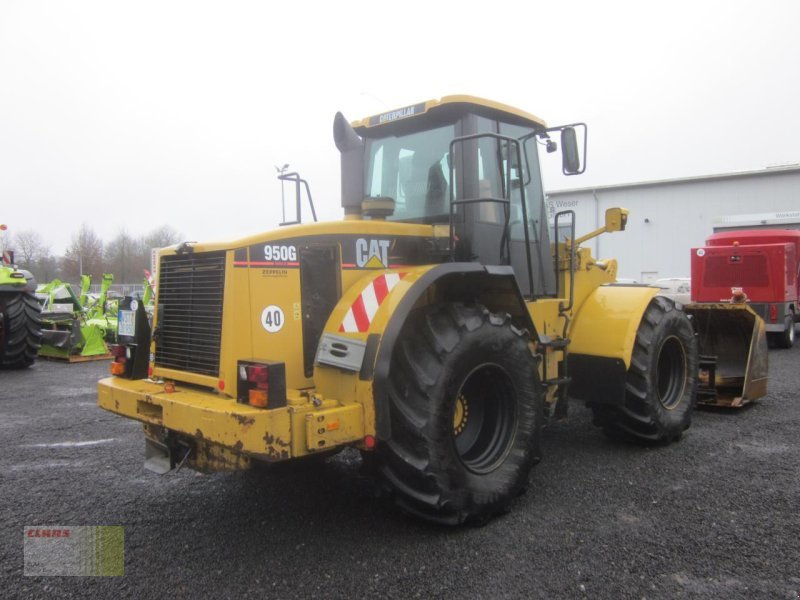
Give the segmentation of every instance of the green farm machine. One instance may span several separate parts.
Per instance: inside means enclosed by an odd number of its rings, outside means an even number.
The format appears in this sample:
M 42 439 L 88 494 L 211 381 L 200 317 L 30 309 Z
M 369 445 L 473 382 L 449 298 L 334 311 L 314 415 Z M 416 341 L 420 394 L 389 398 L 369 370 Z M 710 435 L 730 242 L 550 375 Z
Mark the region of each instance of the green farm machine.
M 59 280 L 54 280 L 37 288 L 36 295 L 42 305 L 43 337 L 39 354 L 46 357 L 73 360 L 87 360 L 91 358 L 106 357 L 109 353 L 105 342 L 113 342 L 116 335 L 116 314 L 108 308 L 107 294 L 114 275 L 104 273 L 100 296 L 93 301 L 89 295 L 90 276 L 82 276 L 80 295 L 76 294 L 70 284 Z

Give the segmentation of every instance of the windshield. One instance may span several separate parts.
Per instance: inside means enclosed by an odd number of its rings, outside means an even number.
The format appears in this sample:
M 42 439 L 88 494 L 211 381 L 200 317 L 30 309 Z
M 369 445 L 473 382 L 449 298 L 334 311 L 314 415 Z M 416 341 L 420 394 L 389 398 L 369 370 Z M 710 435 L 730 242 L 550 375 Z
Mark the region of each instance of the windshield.
M 372 197 L 389 197 L 395 201 L 394 213 L 390 220 L 434 222 L 448 222 L 450 173 L 448 154 L 449 143 L 455 136 L 455 125 L 446 125 L 431 130 L 380 139 L 367 139 L 367 166 L 365 195 Z

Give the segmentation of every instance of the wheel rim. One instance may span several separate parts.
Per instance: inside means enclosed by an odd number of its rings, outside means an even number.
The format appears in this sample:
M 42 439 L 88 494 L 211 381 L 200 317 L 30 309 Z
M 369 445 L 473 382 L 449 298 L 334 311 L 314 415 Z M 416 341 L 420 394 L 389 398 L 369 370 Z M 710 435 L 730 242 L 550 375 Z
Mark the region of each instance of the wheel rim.
M 453 408 L 453 437 L 455 449 L 461 462 L 471 471 L 481 474 L 494 470 L 503 462 L 512 444 L 516 423 L 516 398 L 511 380 L 503 368 L 494 364 L 484 364 L 471 371 L 464 381 L 456 396 Z
M 659 352 L 656 374 L 656 388 L 660 402 L 665 409 L 671 410 L 677 407 L 683 399 L 686 383 L 687 375 L 686 354 L 682 343 L 677 337 L 671 336 L 664 341 Z

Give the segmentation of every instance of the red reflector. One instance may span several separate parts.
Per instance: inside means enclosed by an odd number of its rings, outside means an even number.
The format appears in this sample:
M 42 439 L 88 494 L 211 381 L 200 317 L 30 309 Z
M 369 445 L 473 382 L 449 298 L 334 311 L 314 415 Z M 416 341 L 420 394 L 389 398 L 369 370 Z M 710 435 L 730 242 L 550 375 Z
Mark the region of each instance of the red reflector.
M 126 355 L 126 347 L 123 345 L 116 344 L 118 345 L 109 345 L 109 352 L 116 358 L 124 358 Z
M 364 444 L 367 449 L 371 449 L 375 448 L 376 444 L 376 440 L 374 436 L 370 435 L 368 435 L 364 437 Z
M 769 309 L 769 314 L 770 320 L 773 324 L 777 322 L 777 305 L 774 304 L 770 304 Z
M 153 373 L 153 368 L 154 367 L 150 366 L 148 368 L 148 376 L 151 377 L 152 377 Z
M 218 387 L 220 391 L 224 391 L 225 387 L 225 382 L 224 380 L 220 380 L 218 383 Z

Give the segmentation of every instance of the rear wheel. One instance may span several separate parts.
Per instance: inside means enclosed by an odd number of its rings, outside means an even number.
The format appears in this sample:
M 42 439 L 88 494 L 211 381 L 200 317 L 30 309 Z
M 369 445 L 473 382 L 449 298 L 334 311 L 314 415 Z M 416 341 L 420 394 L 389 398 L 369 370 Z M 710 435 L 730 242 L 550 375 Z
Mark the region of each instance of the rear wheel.
M 6 292 L 0 294 L 0 368 L 24 368 L 30 366 L 35 360 L 41 341 L 41 308 L 37 300 L 32 294 L 24 292 Z
M 513 327 L 508 316 L 493 315 L 485 307 L 448 304 L 421 309 L 410 315 L 392 359 L 389 391 L 390 439 L 380 442 L 378 449 L 378 472 L 393 493 L 396 502 L 404 510 L 431 521 L 449 524 L 483 520 L 507 510 L 509 503 L 525 489 L 530 469 L 538 458 L 542 400 L 535 360 L 529 347 L 527 333 Z
M 781 332 L 772 332 L 768 333 L 768 336 L 771 346 L 784 349 L 788 349 L 792 348 L 795 342 L 796 333 L 793 313 L 790 313 L 785 316 L 784 323 L 784 330 Z
M 624 404 L 590 404 L 594 415 L 594 421 L 608 436 L 646 443 L 668 443 L 678 439 L 691 424 L 691 415 L 696 399 L 698 360 L 697 344 L 691 324 L 686 314 L 671 300 L 657 295 L 651 301 L 644 314 L 637 333 L 630 366 L 626 378 L 626 391 Z

